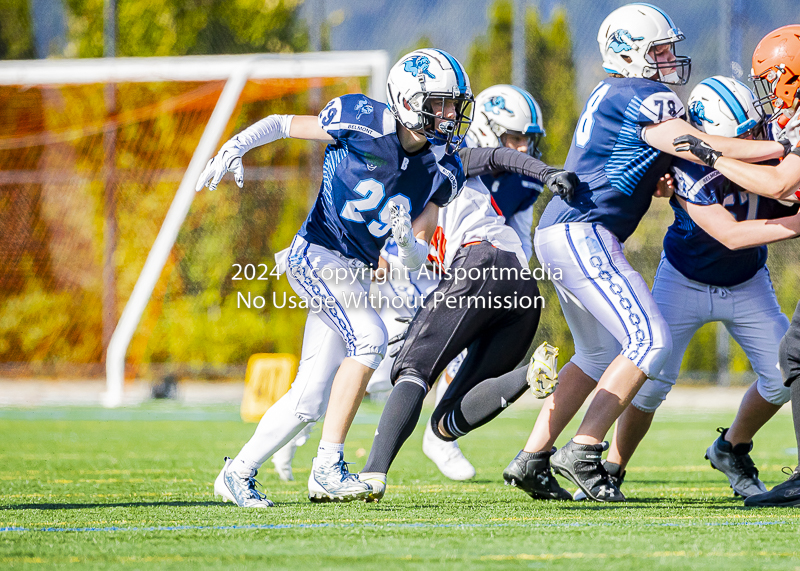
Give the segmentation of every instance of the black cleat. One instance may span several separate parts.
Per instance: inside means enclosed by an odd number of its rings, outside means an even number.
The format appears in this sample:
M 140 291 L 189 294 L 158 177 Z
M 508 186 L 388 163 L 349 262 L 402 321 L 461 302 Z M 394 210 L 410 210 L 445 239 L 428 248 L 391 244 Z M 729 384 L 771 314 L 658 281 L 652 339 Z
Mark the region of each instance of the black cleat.
M 751 496 L 745 499 L 744 505 L 752 507 L 800 507 L 800 465 L 789 476 L 786 481 L 773 487 L 773 489 L 765 493 Z M 789 468 L 784 468 L 784 473 L 788 473 Z
M 753 447 L 752 442 L 733 445 L 724 439 L 728 429 L 718 428 L 720 435 L 707 450 L 705 458 L 710 461 L 711 466 L 726 475 L 735 494 L 744 498 L 765 493 L 767 489 L 758 476 L 759 472 L 749 454 Z
M 551 458 L 551 464 L 555 473 L 568 479 L 578 486 L 590 500 L 604 502 L 620 502 L 625 501 L 625 497 L 611 478 L 602 463 L 602 452 L 608 448 L 608 443 L 593 445 L 581 445 L 571 440 L 568 444 L 557 451 Z
M 627 471 L 621 469 L 620 465 L 604 460 L 602 463 L 607 472 L 612 483 L 614 483 L 619 489 L 623 483 Z M 574 501 L 582 501 L 587 499 L 585 493 L 579 488 L 575 493 L 573 497 Z
M 504 471 L 503 475 L 506 485 L 516 486 L 534 499 L 553 500 L 572 500 L 571 494 L 559 485 L 551 470 L 549 459 L 555 452 L 557 448 L 553 448 L 550 452 L 544 452 L 530 453 L 522 451 L 514 458 Z

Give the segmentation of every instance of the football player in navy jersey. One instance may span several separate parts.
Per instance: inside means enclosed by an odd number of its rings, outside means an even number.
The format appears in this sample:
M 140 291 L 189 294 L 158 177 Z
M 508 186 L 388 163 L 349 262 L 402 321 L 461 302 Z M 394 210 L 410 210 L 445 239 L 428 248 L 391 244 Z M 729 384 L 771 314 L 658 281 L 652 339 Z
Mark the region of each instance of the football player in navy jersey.
M 611 477 L 621 484 L 627 463 L 650 426 L 656 410 L 676 382 L 685 350 L 696 331 L 707 322 L 721 321 L 744 350 L 758 378 L 745 395 L 735 420 L 708 449 L 707 456 L 713 466 L 726 474 L 735 493 L 744 498 L 767 491 L 749 454 L 754 434 L 789 400 L 789 388 L 785 387 L 778 366 L 778 346 L 790 323 L 781 311 L 766 265 L 767 243 L 795 237 L 800 233 L 798 205 L 788 205 L 746 192 L 709 167 L 675 158 L 672 168 L 677 191 L 670 201 L 676 218 L 666 233 L 662 258 L 652 289 L 653 296 L 669 327 L 674 348 L 659 374 L 647 380 L 619 419 L 605 466 Z M 694 88 L 689 98 L 689 115 L 692 125 L 707 133 L 730 137 L 751 138 L 764 136 L 764 118 L 749 87 L 733 79 L 717 76 L 703 81 Z
M 531 481 L 551 479 L 550 466 L 577 485 L 593 501 L 624 501 L 624 497 L 600 462 L 606 434 L 649 375 L 657 375 L 671 350 L 670 332 L 643 278 L 630 267 L 622 251 L 622 243 L 631 235 L 649 207 L 658 181 L 667 171 L 673 154 L 699 162 L 690 152 L 676 151 L 671 142 L 676 136 L 691 133 L 721 147 L 727 153 L 753 162 L 783 156 L 783 145 L 703 135 L 682 119 L 685 111 L 679 98 L 665 84 L 685 84 L 690 72 L 690 58 L 675 55 L 674 44 L 685 38 L 666 13 L 651 4 L 633 3 L 614 10 L 602 23 L 597 37 L 605 70 L 611 75 L 594 89 L 579 119 L 565 167 L 579 176 L 581 183 L 572 199 L 554 197 L 545 209 L 533 239 L 539 262 L 561 270 L 562 279 L 553 279 L 564 314 L 575 342 L 575 355 L 559 374 L 560 388 L 546 401 L 525 447 L 509 466 Z M 594 388 L 598 390 L 574 438 L 557 452 L 552 445 Z
M 468 78 L 461 64 L 442 50 L 426 49 L 407 54 L 390 70 L 387 86 L 388 105 L 357 94 L 334 98 L 317 117 L 271 115 L 229 140 L 209 162 L 198 183 L 198 191 L 205 185 L 214 190 L 226 172 L 232 171 L 239 187 L 243 185 L 242 155 L 251 148 L 283 138 L 290 137 L 328 142 L 323 169 L 323 179 L 315 205 L 292 243 L 286 262 L 289 282 L 296 294 L 319 311 L 308 312 L 300 368 L 289 392 L 266 412 L 253 436 L 234 460 L 228 458 L 215 483 L 215 493 L 243 507 L 270 507 L 272 503 L 256 490 L 254 477 L 261 464 L 309 424 L 326 414 L 320 445 L 309 479 L 309 498 L 313 501 L 348 501 L 366 497 L 372 488 L 347 471 L 342 446 L 369 379 L 386 352 L 386 330 L 376 311 L 365 302 L 355 305 L 348 301 L 368 292 L 371 268 L 377 267 L 380 249 L 392 230 L 392 214 L 402 212 L 422 228 L 435 226 L 439 206 L 445 206 L 459 194 L 465 179 L 460 159 L 453 152 L 470 123 L 472 96 Z M 398 255 L 408 268 L 418 268 L 427 257 L 427 243 L 408 228 Z M 448 152 L 435 155 L 430 145 L 444 146 Z
M 800 25 L 788 25 L 768 33 L 757 45 L 752 58 L 752 74 L 761 103 L 769 113 L 774 135 L 785 144 L 788 154 L 781 163 L 775 166 L 745 164 L 724 150 L 715 142 L 703 141 L 691 136 L 678 137 L 674 142 L 676 148 L 689 150 L 699 159 L 748 191 L 764 196 L 783 200 L 800 198 L 800 114 L 800 81 Z M 800 376 L 800 304 L 797 305 L 788 330 L 779 346 L 779 363 L 784 382 L 790 389 L 795 436 L 800 446 L 800 382 L 795 382 Z M 800 465 L 792 471 L 788 479 L 768 492 L 751 496 L 744 501 L 746 506 L 773 507 L 800 506 Z

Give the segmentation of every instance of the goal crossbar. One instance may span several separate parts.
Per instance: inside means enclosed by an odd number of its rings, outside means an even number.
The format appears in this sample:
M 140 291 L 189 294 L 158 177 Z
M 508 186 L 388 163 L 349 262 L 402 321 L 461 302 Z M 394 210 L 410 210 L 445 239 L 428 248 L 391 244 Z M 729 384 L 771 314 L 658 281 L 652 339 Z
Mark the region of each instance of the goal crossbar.
M 125 360 L 129 345 L 170 253 L 195 196 L 194 186 L 207 161 L 214 153 L 248 79 L 369 77 L 368 96 L 383 101 L 389 66 L 388 54 L 384 51 L 351 51 L 296 54 L 273 54 L 129 58 L 110 58 L 67 60 L 11 61 L 0 62 L 0 85 L 25 87 L 88 84 L 181 81 L 225 81 L 224 87 L 187 168 L 157 236 L 110 340 L 106 357 L 106 375 L 107 389 L 102 403 L 110 408 L 123 404 Z

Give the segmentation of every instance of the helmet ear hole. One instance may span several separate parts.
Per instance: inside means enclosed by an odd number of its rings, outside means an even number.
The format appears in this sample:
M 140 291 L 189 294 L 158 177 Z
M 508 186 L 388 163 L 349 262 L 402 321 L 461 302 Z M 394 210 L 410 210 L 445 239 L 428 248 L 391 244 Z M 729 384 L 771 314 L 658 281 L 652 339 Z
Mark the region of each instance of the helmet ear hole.
M 629 56 L 625 55 L 621 55 L 622 59 L 627 63 L 631 63 L 632 61 L 632 60 Z

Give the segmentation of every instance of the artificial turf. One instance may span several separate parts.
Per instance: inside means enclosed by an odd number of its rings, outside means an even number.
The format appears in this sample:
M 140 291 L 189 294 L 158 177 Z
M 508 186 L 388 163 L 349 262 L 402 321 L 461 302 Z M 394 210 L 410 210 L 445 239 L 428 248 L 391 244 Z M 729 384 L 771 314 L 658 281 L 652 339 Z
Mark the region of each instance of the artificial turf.
M 536 411 L 513 410 L 462 440 L 462 448 L 478 470 L 476 479 L 463 483 L 447 481 L 421 452 L 421 426 L 415 432 L 393 465 L 386 497 L 380 504 L 309 504 L 305 484 L 319 429 L 295 460 L 295 483 L 280 482 L 267 461 L 258 478 L 277 507 L 265 510 L 242 510 L 214 499 L 212 488 L 224 455 L 234 455 L 255 428 L 238 421 L 235 406 L 190 409 L 174 404 L 155 403 L 118 411 L 75 408 L 66 409 L 0 410 L 0 568 L 251 569 L 480 569 L 546 568 L 551 569 L 800 569 L 800 509 L 750 509 L 734 498 L 723 475 L 711 469 L 702 455 L 715 436 L 715 427 L 728 424 L 734 414 L 662 413 L 630 466 L 623 489 L 630 501 L 623 505 L 534 501 L 520 491 L 503 485 L 501 471 L 524 443 Z M 790 415 L 780 414 L 759 433 L 753 456 L 768 487 L 784 480 L 780 467 L 796 463 Z M 346 449 L 347 459 L 363 466 L 380 410 L 375 404 L 361 409 Z

